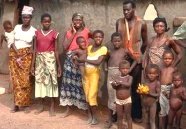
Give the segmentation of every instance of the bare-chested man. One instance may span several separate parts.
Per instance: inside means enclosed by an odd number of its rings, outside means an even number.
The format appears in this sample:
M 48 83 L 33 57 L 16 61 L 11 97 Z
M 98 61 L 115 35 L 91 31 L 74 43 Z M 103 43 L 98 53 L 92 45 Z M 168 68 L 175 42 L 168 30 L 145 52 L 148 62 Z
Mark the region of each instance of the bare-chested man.
M 168 113 L 170 108 L 169 105 L 169 101 L 170 91 L 172 87 L 173 77 L 173 72 L 174 74 L 177 70 L 177 68 L 172 65 L 174 60 L 174 56 L 172 52 L 173 51 L 168 50 L 164 52 L 163 56 L 163 60 L 164 66 L 161 70 L 160 79 L 161 89 L 159 101 L 161 109 L 160 114 L 160 121 L 159 128 L 162 129 L 166 129 L 166 124 Z
M 175 120 L 176 129 L 180 129 L 181 116 L 183 107 L 183 101 L 186 100 L 186 89 L 183 85 L 183 78 L 181 73 L 177 72 L 173 75 L 173 86 L 175 86 L 171 89 L 170 98 L 170 102 L 169 100 L 170 106 L 170 108 L 168 116 L 168 129 L 173 129 L 173 123 L 174 123 L 173 121 Z
M 126 0 L 123 4 L 123 11 L 124 17 L 117 20 L 116 25 L 116 31 L 121 33 L 122 34 L 123 46 L 129 51 L 130 57 L 132 59 L 128 60 L 132 63 L 133 61 L 137 61 L 138 63 L 134 68 L 131 73 L 132 77 L 133 75 L 134 80 L 132 84 L 132 102 L 133 100 L 132 107 L 132 117 L 134 121 L 139 122 L 141 121 L 142 114 L 141 103 L 140 95 L 138 94 L 137 94 L 136 90 L 138 85 L 141 81 L 142 64 L 141 63 L 142 55 L 144 52 L 146 48 L 147 42 L 147 26 L 145 22 L 140 18 L 135 15 L 135 12 L 136 6 L 134 2 L 130 0 Z
M 128 56 L 127 50 L 126 50 L 121 46 L 122 42 L 122 37 L 120 33 L 116 32 L 114 33 L 113 33 L 111 37 L 111 41 L 114 47 L 114 48 L 110 53 L 109 51 L 108 58 L 108 66 L 106 66 L 106 70 L 108 70 L 107 84 L 108 94 L 108 101 L 109 115 L 107 123 L 105 127 L 108 128 L 110 128 L 112 126 L 112 122 L 114 122 L 112 118 L 113 114 L 117 113 L 116 112 L 115 97 L 115 91 L 112 87 L 111 83 L 110 83 L 112 80 L 112 76 L 119 75 L 120 75 L 119 68 L 119 63 L 123 60 L 125 59 L 126 60 Z M 129 70 L 129 72 L 133 69 L 136 64 L 135 60 L 134 62 Z

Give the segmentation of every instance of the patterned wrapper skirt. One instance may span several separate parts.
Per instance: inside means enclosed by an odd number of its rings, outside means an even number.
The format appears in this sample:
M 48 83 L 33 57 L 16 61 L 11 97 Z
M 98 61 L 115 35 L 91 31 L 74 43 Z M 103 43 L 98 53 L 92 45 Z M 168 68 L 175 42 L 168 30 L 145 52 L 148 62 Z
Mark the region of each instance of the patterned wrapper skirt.
M 52 50 L 51 52 L 41 52 L 36 54 L 35 71 L 35 96 L 36 98 L 39 97 L 43 98 L 47 96 L 48 97 L 58 97 L 58 90 L 57 75 L 57 71 L 55 54 Z
M 21 66 L 17 63 L 16 59 L 17 59 L 15 51 L 11 48 L 9 54 L 9 66 L 10 74 L 13 86 L 14 102 L 16 106 L 28 106 L 31 104 L 32 90 L 31 76 L 30 71 L 31 64 L 32 58 L 32 54 L 29 53 L 30 48 L 26 48 L 18 49 L 18 57 L 22 57 L 21 60 Z
M 73 105 L 79 108 L 79 109 L 83 109 L 86 110 L 88 108 L 87 105 L 85 98 L 84 92 L 82 84 L 82 79 L 80 71 L 78 68 L 76 68 L 72 61 L 71 57 L 71 53 L 67 53 L 66 58 L 64 64 L 63 74 L 62 81 L 62 85 L 60 91 L 61 95 L 60 96 L 60 105 L 65 106 L 69 105 Z

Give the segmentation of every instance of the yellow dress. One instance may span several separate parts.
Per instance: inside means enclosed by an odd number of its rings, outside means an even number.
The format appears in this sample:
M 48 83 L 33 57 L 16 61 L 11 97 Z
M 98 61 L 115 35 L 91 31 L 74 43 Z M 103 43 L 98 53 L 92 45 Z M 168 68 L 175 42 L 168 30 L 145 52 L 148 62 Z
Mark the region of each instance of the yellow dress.
M 85 72 L 84 79 L 85 81 L 84 86 L 84 90 L 86 98 L 86 101 L 90 104 L 88 105 L 93 106 L 97 105 L 98 86 L 99 86 L 100 69 L 99 66 L 96 66 L 92 64 L 90 64 L 86 62 L 85 65 Z M 107 54 L 107 48 L 104 46 L 100 47 L 97 51 L 93 52 L 91 52 L 91 50 L 93 46 L 92 45 L 88 47 L 87 54 L 87 59 L 90 60 L 97 60 L 99 57 Z

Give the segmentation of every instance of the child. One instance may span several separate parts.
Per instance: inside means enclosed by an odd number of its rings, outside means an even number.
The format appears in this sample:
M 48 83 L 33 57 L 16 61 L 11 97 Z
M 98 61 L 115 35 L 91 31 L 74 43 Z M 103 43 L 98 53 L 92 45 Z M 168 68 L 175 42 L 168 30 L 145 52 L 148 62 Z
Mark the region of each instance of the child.
M 76 41 L 79 47 L 79 48 L 73 51 L 73 55 L 74 63 L 75 65 L 79 66 L 82 76 L 83 78 L 84 74 L 85 63 L 79 62 L 78 63 L 79 58 L 81 60 L 82 59 L 86 59 L 87 57 L 86 42 L 85 38 L 82 36 L 78 36 L 80 37 L 77 37 Z
M 147 66 L 146 70 L 147 82 L 145 83 L 149 88 L 149 93 L 147 94 L 142 94 L 142 102 L 144 114 L 145 124 L 145 129 L 156 129 L 155 121 L 156 113 L 156 107 L 157 101 L 159 97 L 160 89 L 160 82 L 158 81 L 159 73 L 159 67 L 157 65 L 153 64 L 152 64 L 148 66 Z
M 58 32 L 54 31 L 55 30 L 50 29 L 51 21 L 51 15 L 46 13 L 41 16 L 41 23 L 43 27 L 44 28 L 36 30 L 36 35 L 34 45 L 34 52 L 31 71 L 34 76 L 35 74 L 35 97 L 38 98 L 42 98 L 42 107 L 36 112 L 34 113 L 38 114 L 41 113 L 44 109 L 43 103 L 43 99 L 46 97 L 50 97 L 51 102 L 49 114 L 50 116 L 54 116 L 54 98 L 59 96 L 58 95 L 58 86 L 57 79 L 61 74 L 61 67 L 57 48 L 58 38 Z
M 119 66 L 119 70 L 121 74 L 120 76 L 114 76 L 113 78 L 113 82 L 111 83 L 113 87 L 116 91 L 116 101 L 115 99 L 116 105 L 117 118 L 118 124 L 118 129 L 124 129 L 123 120 L 123 116 L 125 113 L 127 122 L 128 126 L 128 129 L 132 129 L 132 125 L 131 110 L 131 102 L 132 104 L 131 97 L 131 92 L 130 94 L 131 89 L 131 85 L 133 80 L 132 76 L 131 76 L 128 74 L 130 69 L 130 63 L 128 61 L 124 60 L 125 61 L 120 62 Z
M 109 53 L 108 54 L 108 68 L 107 65 L 105 69 L 106 71 L 108 70 L 107 84 L 108 94 L 108 103 L 109 113 L 109 117 L 106 126 L 106 128 L 110 128 L 112 125 L 113 120 L 112 119 L 113 113 L 114 115 L 116 110 L 115 101 L 115 91 L 112 87 L 110 81 L 112 80 L 112 76 L 121 74 L 120 73 L 119 70 L 119 63 L 123 60 L 127 58 L 127 51 L 121 46 L 122 42 L 122 38 L 120 33 L 117 32 L 113 33 L 111 37 L 111 41 L 114 47 L 114 50 Z M 130 72 L 135 65 L 136 64 L 135 60 L 132 66 L 129 71 Z
M 159 101 L 161 109 L 160 114 L 160 129 L 165 129 L 166 127 L 166 123 L 167 117 L 169 110 L 169 97 L 170 91 L 172 87 L 172 83 L 173 73 L 177 71 L 177 68 L 176 68 L 172 65 L 174 60 L 174 56 L 172 52 L 173 51 L 168 50 L 164 52 L 163 56 L 163 60 L 164 66 L 161 70 L 160 79 L 161 89 Z
M 181 116 L 183 107 L 183 101 L 186 100 L 186 88 L 184 88 L 183 83 L 183 78 L 181 74 L 182 73 L 176 72 L 178 73 L 173 74 L 173 86 L 175 86 L 171 89 L 170 98 L 170 108 L 168 116 L 168 129 L 173 129 L 173 122 L 175 119 L 176 129 L 180 129 Z
M 96 116 L 97 108 L 96 108 L 98 104 L 97 103 L 97 98 L 99 86 L 100 70 L 100 65 L 103 61 L 107 53 L 107 48 L 104 46 L 102 46 L 104 35 L 103 31 L 99 30 L 95 30 L 93 33 L 93 37 L 94 43 L 93 45 L 88 46 L 87 51 L 87 58 L 85 61 L 85 73 L 84 77 L 85 81 L 84 90 L 86 98 L 87 103 L 88 101 L 89 107 L 88 114 L 89 120 L 88 118 L 88 123 L 92 125 L 98 124 L 98 121 Z M 81 61 L 80 59 L 79 61 Z

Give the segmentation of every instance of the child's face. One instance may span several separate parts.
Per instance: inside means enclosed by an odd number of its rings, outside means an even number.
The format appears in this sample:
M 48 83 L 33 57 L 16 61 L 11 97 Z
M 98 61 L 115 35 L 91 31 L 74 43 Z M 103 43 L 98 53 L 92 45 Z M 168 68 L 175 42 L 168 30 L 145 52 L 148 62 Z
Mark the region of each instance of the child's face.
M 11 32 L 13 28 L 12 29 L 12 25 L 8 24 L 4 27 L 5 32 Z
M 147 74 L 148 79 L 151 81 L 155 81 L 156 80 L 158 76 L 158 72 L 157 69 L 153 68 L 149 68 L 151 69 L 148 69 Z
M 161 34 L 165 32 L 165 24 L 162 22 L 157 22 L 154 27 L 154 31 L 158 34 Z
M 50 17 L 44 17 L 42 21 L 41 22 L 41 23 L 43 27 L 43 29 L 48 30 L 49 29 L 51 24 L 51 20 Z
M 125 65 L 127 66 L 123 66 L 119 68 L 119 69 L 121 73 L 121 75 L 125 76 L 126 75 L 128 74 L 130 67 L 131 66 Z
M 86 40 L 84 38 L 80 38 L 78 42 L 79 48 L 85 50 L 86 48 Z
M 72 21 L 75 28 L 81 28 L 83 24 L 83 18 L 82 20 L 81 16 L 77 16 L 75 17 L 74 17 Z
M 183 81 L 181 77 L 177 75 L 178 76 L 173 76 L 173 83 L 176 88 L 180 87 L 183 83 Z
M 94 40 L 96 45 L 98 46 L 102 44 L 103 39 L 103 35 L 100 33 L 96 33 L 96 35 L 95 33 L 93 38 Z
M 122 41 L 120 36 L 115 36 L 114 38 L 113 36 L 112 42 L 114 46 L 114 48 L 118 49 L 119 48 L 121 47 L 121 41 Z
M 173 60 L 173 55 L 171 53 L 167 53 L 163 55 L 163 61 L 165 65 L 166 66 L 170 66 L 172 64 Z

